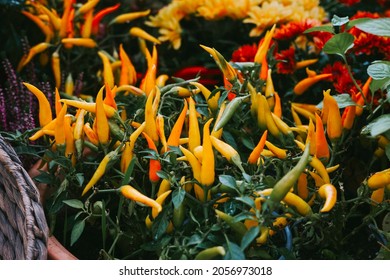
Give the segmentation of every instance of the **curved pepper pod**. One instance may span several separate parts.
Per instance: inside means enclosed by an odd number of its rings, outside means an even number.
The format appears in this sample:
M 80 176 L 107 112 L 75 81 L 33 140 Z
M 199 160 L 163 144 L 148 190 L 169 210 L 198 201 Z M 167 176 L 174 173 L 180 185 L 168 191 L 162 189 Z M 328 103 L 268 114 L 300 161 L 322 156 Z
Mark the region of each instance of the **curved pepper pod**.
M 328 212 L 333 208 L 337 200 L 337 189 L 331 184 L 327 183 L 323 185 L 318 189 L 318 194 L 319 194 L 321 198 L 325 199 L 325 202 L 323 206 L 320 211 L 321 213 Z
M 375 173 L 369 178 L 367 182 L 367 186 L 371 189 L 377 189 L 382 188 L 389 184 L 390 184 L 390 168 Z

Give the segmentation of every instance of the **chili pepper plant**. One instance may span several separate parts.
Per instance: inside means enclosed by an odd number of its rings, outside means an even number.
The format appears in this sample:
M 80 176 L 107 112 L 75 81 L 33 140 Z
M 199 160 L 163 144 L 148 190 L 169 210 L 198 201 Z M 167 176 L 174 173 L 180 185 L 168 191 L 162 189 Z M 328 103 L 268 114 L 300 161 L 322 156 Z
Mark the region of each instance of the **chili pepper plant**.
M 122 1 L 118 4 L 92 0 L 86 1 L 65 0 L 61 1 L 30 1 L 8 9 L 40 35 L 25 33 L 19 55 L 7 49 L 2 58 L 6 80 L 0 89 L 1 134 L 12 143 L 28 169 L 34 167 L 39 172 L 33 179 L 45 191 L 43 200 L 51 233 L 79 259 L 389 259 L 390 133 L 389 91 L 390 82 L 388 5 L 381 3 L 382 11 L 357 11 L 352 8 L 365 8 L 346 1 L 313 1 L 321 18 L 314 18 L 311 8 L 290 5 L 285 10 L 304 9 L 305 19 L 287 17 L 265 23 L 256 16 L 286 1 L 259 2 L 235 15 L 236 9 L 217 10 L 218 5 L 195 4 L 191 1 L 153 2 Z M 217 25 L 222 22 L 245 30 L 236 41 L 232 38 L 205 40 L 190 33 L 191 21 Z M 160 26 L 159 18 L 182 15 L 183 28 L 172 18 L 171 26 Z M 199 59 L 185 57 L 189 45 L 199 53 Z M 5 108 L 13 99 L 19 107 L 11 112 Z M 345 7 L 345 14 L 334 14 L 333 6 Z M 14 126 L 25 119 L 31 121 L 25 126 Z M 207 76 L 214 67 L 212 80 Z

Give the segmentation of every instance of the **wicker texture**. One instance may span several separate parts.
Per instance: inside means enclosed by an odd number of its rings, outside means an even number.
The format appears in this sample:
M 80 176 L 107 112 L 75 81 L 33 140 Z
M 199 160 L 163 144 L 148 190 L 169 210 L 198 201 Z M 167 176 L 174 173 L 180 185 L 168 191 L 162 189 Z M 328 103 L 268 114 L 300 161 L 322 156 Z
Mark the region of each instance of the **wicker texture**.
M 39 199 L 39 194 L 37 188 L 25 169 L 24 169 L 20 160 L 12 147 L 0 135 L 0 259 L 11 260 L 20 260 L 47 259 L 48 228 L 43 209 Z

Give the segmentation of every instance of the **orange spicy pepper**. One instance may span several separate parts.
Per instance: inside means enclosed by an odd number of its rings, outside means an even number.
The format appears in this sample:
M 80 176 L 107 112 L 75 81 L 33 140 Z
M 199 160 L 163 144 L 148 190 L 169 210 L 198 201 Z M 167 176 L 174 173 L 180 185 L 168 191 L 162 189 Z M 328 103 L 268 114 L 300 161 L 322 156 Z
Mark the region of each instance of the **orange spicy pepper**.
M 256 53 L 254 60 L 254 62 L 261 63 L 263 62 L 266 56 L 276 27 L 276 24 L 274 24 L 271 29 L 267 31 L 263 41 L 262 42 L 259 46 Z
M 96 15 L 94 15 L 92 22 L 92 34 L 96 35 L 98 33 L 99 29 L 99 25 L 102 19 L 107 15 L 115 11 L 119 8 L 121 4 L 119 3 L 116 4 L 116 5 L 108 7 L 99 11 Z
M 326 160 L 327 162 L 330 156 L 330 154 L 328 144 L 326 138 L 322 121 L 321 117 L 317 114 L 316 115 L 316 129 L 315 134 L 316 142 L 315 140 L 316 146 L 316 153 L 317 158 L 322 159 Z
M 154 200 L 148 197 L 140 192 L 130 185 L 123 185 L 125 186 L 121 186 L 119 190 L 122 195 L 126 198 L 136 201 L 156 209 L 158 213 L 162 211 L 162 206 Z
M 296 84 L 293 91 L 297 95 L 301 95 L 306 91 L 312 86 L 320 81 L 330 78 L 333 75 L 331 74 L 320 74 L 313 76 L 309 76 L 306 78 L 305 78 Z
M 135 143 L 137 139 L 144 129 L 145 127 L 145 122 L 144 122 L 129 136 L 129 141 L 125 143 L 125 146 L 121 156 L 121 164 L 120 162 L 121 170 L 124 174 L 125 173 L 134 155 L 133 149 L 134 150 Z
M 107 117 L 104 109 L 103 96 L 103 91 L 104 87 L 102 87 L 99 91 L 96 98 L 96 122 L 97 130 L 96 130 L 99 141 L 103 146 L 109 142 L 110 135 L 110 131 Z
M 135 68 L 127 54 L 123 48 L 123 44 L 120 44 L 119 49 L 119 54 L 121 62 L 122 62 L 121 67 L 121 71 L 119 85 L 133 85 L 136 83 L 137 79 L 137 74 Z
M 138 37 L 151 42 L 155 44 L 159 44 L 161 43 L 160 40 L 159 40 L 145 31 L 138 27 L 132 27 L 129 32 L 131 36 Z
M 98 54 L 101 59 L 103 63 L 103 75 L 105 84 L 108 84 L 111 90 L 114 86 L 114 77 L 111 66 L 110 61 L 108 57 L 104 52 L 100 51 L 98 51 Z
M 159 160 L 150 158 L 149 165 L 149 178 L 152 183 L 157 183 L 160 179 L 160 178 L 157 173 L 157 172 L 161 170 L 161 164 Z M 147 141 L 149 149 L 153 150 L 157 153 L 157 149 L 155 144 L 153 141 L 146 133 L 142 132 L 143 135 Z
M 153 110 L 153 99 L 155 95 L 155 91 L 159 89 L 155 89 L 153 90 L 152 90 L 147 98 L 145 106 L 145 121 L 146 125 L 144 130 L 146 134 L 151 137 L 154 142 L 156 143 L 159 141 L 159 137 L 157 132 L 156 121 L 156 117 Z
M 257 164 L 258 160 L 260 157 L 262 151 L 263 151 L 265 144 L 267 138 L 268 132 L 266 129 L 263 134 L 255 148 L 252 151 L 248 158 L 248 163 L 253 164 Z
M 184 106 L 172 129 L 170 134 L 167 140 L 168 150 L 170 145 L 171 146 L 178 147 L 179 145 L 180 138 L 182 131 L 182 130 L 186 116 L 188 107 L 187 102 L 188 101 L 184 100 Z
M 199 125 L 196 108 L 195 107 L 195 102 L 192 97 L 189 97 L 189 126 L 188 133 L 189 139 L 188 148 L 192 153 L 194 149 L 200 145 L 200 134 Z

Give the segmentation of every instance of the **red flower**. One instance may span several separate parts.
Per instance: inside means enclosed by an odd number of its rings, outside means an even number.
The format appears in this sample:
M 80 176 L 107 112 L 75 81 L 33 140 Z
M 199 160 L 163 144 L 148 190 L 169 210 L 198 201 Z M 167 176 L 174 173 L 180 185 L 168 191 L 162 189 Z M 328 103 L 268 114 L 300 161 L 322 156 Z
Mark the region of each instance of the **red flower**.
M 347 6 L 351 6 L 360 2 L 360 0 L 339 0 L 339 2 Z
M 294 39 L 300 35 L 302 35 L 304 31 L 312 27 L 321 25 L 321 22 L 316 20 L 310 19 L 306 19 L 308 20 L 300 21 L 293 21 L 283 25 L 280 28 L 276 29 L 275 33 L 273 38 L 277 40 L 290 40 Z
M 315 45 L 318 49 L 322 50 L 323 47 L 328 40 L 333 36 L 331 33 L 327 32 L 313 32 L 311 33 L 313 37 L 313 41 Z
M 343 93 L 356 94 L 358 91 L 351 78 L 348 73 L 347 67 L 342 63 L 338 61 L 332 65 L 328 65 L 324 67 L 323 72 L 324 74 L 331 73 L 332 75 L 333 85 L 336 91 L 340 93 Z
M 240 48 L 233 52 L 231 60 L 233 62 L 253 62 L 258 48 L 256 44 L 251 44 L 253 45 L 244 45 L 240 47 Z
M 280 52 L 275 54 L 275 59 L 278 61 L 276 65 L 277 71 L 278 73 L 285 74 L 290 74 L 294 72 L 295 64 L 295 48 L 291 47 L 289 49 L 280 51 Z

